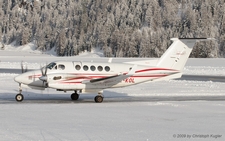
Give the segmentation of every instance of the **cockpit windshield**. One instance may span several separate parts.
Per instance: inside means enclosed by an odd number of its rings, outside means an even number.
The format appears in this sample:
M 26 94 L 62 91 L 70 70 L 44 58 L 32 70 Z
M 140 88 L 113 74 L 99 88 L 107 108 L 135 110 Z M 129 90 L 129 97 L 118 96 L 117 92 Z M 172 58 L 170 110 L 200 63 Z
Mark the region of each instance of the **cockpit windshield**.
M 65 69 L 65 65 L 63 64 L 57 64 L 54 62 L 51 63 L 46 66 L 46 67 L 51 70 L 53 69 L 56 70 L 64 70 Z
M 56 67 L 56 63 L 53 62 L 47 65 L 48 70 L 49 69 L 52 69 L 55 65 Z

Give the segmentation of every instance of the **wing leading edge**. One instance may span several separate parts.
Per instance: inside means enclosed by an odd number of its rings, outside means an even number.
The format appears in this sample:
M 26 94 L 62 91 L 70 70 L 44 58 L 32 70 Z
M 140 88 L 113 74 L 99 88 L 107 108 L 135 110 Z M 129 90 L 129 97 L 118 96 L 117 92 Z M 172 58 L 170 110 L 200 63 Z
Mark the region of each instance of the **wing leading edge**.
M 127 78 L 135 74 L 135 71 L 137 67 L 137 65 L 134 65 L 131 70 L 127 73 L 128 72 L 118 74 L 116 75 L 111 76 L 102 78 L 87 80 L 82 81 L 83 84 L 92 83 L 92 84 L 95 83 L 114 83 L 114 84 L 118 83 Z

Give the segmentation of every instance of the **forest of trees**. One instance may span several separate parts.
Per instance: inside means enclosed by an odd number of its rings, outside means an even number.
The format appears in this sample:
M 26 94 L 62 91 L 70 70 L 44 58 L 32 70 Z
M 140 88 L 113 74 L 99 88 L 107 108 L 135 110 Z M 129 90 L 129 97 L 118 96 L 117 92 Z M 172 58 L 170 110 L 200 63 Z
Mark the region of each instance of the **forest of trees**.
M 0 4 L 0 32 L 1 42 L 5 44 L 9 44 L 13 42 L 17 45 L 24 45 L 30 42 L 34 42 L 37 46 L 37 50 L 46 51 L 54 48 L 58 56 L 71 56 L 76 55 L 85 50 L 89 51 L 93 48 L 99 48 L 103 50 L 106 57 L 160 57 L 171 43 L 170 38 L 177 37 L 211 37 L 216 39 L 216 41 L 201 42 L 196 45 L 190 57 L 225 57 L 225 4 L 224 0 L 47 0 L 4 0 Z

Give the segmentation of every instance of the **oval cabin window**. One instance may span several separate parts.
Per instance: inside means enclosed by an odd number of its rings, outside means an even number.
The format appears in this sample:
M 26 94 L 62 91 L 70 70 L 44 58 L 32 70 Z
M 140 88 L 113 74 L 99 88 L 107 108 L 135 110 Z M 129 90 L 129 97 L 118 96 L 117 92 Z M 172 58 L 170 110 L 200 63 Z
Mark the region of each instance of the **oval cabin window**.
M 86 72 L 88 70 L 88 66 L 86 65 L 84 65 L 83 68 Z
M 81 66 L 80 65 L 76 65 L 75 68 L 76 70 L 80 70 L 81 68 Z
M 90 68 L 93 72 L 94 71 L 96 70 L 95 66 L 91 66 Z
M 110 71 L 110 67 L 108 66 L 106 66 L 105 69 L 105 71 L 108 71 L 106 72 Z
M 98 71 L 102 71 L 103 69 L 103 67 L 102 66 L 98 66 Z

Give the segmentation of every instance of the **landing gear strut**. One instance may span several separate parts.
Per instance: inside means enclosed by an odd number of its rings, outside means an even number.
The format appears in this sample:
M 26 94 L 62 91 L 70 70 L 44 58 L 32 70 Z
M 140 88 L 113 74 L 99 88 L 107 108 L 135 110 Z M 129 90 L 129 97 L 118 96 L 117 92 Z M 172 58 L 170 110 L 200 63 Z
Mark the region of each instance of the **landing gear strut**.
M 102 93 L 104 92 L 100 91 L 96 97 L 94 99 L 96 103 L 100 103 L 103 102 L 104 97 L 103 97 Z
M 15 97 L 16 101 L 20 102 L 23 101 L 24 97 L 22 94 L 22 92 L 21 83 L 19 86 L 19 95 L 18 93 Z
M 78 100 L 79 98 L 79 93 L 78 95 L 76 90 L 74 94 L 73 92 L 71 95 L 71 99 L 74 100 Z

